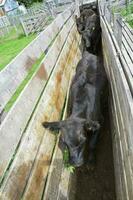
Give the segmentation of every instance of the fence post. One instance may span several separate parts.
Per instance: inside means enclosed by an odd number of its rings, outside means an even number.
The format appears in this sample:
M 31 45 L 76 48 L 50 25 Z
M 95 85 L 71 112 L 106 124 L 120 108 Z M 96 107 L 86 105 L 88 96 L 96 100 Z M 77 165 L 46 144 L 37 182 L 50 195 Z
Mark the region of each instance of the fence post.
M 20 19 L 21 25 L 26 36 L 28 36 L 28 32 L 24 24 L 24 22 L 22 18 Z
M 120 13 L 114 13 L 114 27 L 113 28 L 114 34 L 120 48 L 121 50 L 122 38 L 122 16 L 121 18 Z

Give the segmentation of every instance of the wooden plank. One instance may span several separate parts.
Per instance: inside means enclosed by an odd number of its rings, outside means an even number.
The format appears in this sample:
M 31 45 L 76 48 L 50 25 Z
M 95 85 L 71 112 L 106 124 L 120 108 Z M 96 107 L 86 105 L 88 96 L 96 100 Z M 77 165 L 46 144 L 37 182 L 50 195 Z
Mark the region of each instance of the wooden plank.
M 112 104 L 114 108 L 115 112 L 114 110 L 114 118 L 113 118 L 115 125 L 116 129 L 116 133 L 115 137 L 113 141 L 113 143 L 115 143 L 117 151 L 117 155 L 116 159 L 119 159 L 119 166 L 116 166 L 114 167 L 119 168 L 119 172 L 116 176 L 116 179 L 118 176 L 121 180 L 121 186 L 117 186 L 117 187 L 121 187 L 122 189 L 121 193 L 123 194 L 121 195 L 123 200 L 128 199 L 129 199 L 129 189 L 127 181 L 127 178 L 130 178 L 126 176 L 126 175 L 123 158 L 123 152 L 121 146 L 121 130 L 119 120 L 119 116 L 117 109 L 118 111 L 117 104 L 116 106 L 115 101 L 116 103 L 115 98 L 113 93 L 113 104 Z M 130 176 L 131 178 L 131 173 Z
M 0 191 L 2 195 L 6 195 L 10 200 L 19 199 L 24 191 L 27 182 L 29 177 L 36 158 L 40 161 L 40 170 L 37 171 L 36 177 L 40 177 L 49 167 L 51 159 L 51 155 L 55 142 L 55 136 L 52 134 L 46 134 L 50 131 L 45 131 L 41 124 L 42 122 L 48 120 L 48 121 L 59 120 L 64 101 L 64 99 L 68 85 L 69 75 L 70 77 L 70 72 L 72 68 L 71 64 L 73 60 L 73 56 L 75 55 L 75 46 L 77 42 L 72 35 L 68 39 L 63 49 L 57 62 L 54 70 L 44 91 L 44 92 L 31 120 L 23 138 L 17 151 L 16 155 L 12 164 L 4 181 Z M 44 151 L 41 147 L 40 152 L 42 152 L 40 159 L 37 156 L 40 145 L 44 143 L 41 142 L 46 140 L 46 146 Z M 64 69 L 66 73 L 64 73 Z
M 110 92 L 110 98 L 109 105 L 110 111 L 111 127 L 112 138 L 113 152 L 113 156 L 115 175 L 115 186 L 116 190 L 117 200 L 124 200 L 123 197 L 124 197 L 123 194 L 122 183 L 120 169 L 120 164 L 118 152 L 118 148 L 116 142 L 117 132 L 117 128 L 115 120 L 115 106 L 113 106 L 112 94 Z
M 115 59 L 114 57 L 113 59 Z M 112 62 L 112 64 L 113 64 L 113 63 Z M 116 63 L 115 62 L 115 64 L 116 64 Z
M 57 142 L 53 157 L 49 171 L 47 181 L 45 188 L 44 195 L 43 194 L 43 199 L 48 200 L 48 199 L 52 200 L 59 199 L 57 200 L 62 199 L 62 195 L 63 197 L 63 199 L 67 199 L 69 191 L 69 184 L 70 176 L 70 172 L 65 169 L 63 164 L 62 155 L 62 154 L 59 148 L 58 147 L 58 140 Z M 69 86 L 67 92 L 66 105 L 63 118 L 64 120 L 66 117 L 67 113 L 66 108 L 67 110 L 67 105 L 69 93 L 70 83 L 71 85 L 71 78 L 70 81 Z M 81 56 L 79 49 L 78 49 L 74 66 L 76 67 L 77 63 L 77 62 Z M 75 70 L 75 67 L 72 71 L 71 77 L 72 77 Z
M 120 174 L 122 177 L 123 190 L 124 192 L 123 196 L 125 196 L 124 199 L 128 199 L 129 194 L 130 195 L 130 199 L 133 195 L 133 189 L 132 191 L 133 185 L 133 181 L 131 177 L 132 172 L 131 171 L 130 162 L 128 154 L 128 147 L 126 135 L 123 119 L 121 113 L 121 109 L 118 95 L 117 94 L 117 88 L 114 83 L 115 83 L 113 77 L 113 72 L 112 74 L 112 87 L 113 101 L 115 109 L 115 116 L 117 123 L 117 135 L 118 137 L 116 141 L 117 143 L 119 155 L 120 163 L 121 172 Z
M 121 151 L 122 161 L 122 165 L 125 164 L 123 167 L 124 170 L 126 170 L 128 185 L 128 190 L 130 198 L 131 199 L 133 195 L 133 189 L 132 191 L 133 185 L 133 181 L 131 175 L 132 173 L 130 164 L 130 160 L 129 156 L 127 157 L 128 152 L 131 147 L 132 149 L 131 143 L 129 143 L 129 140 L 132 128 L 132 123 L 133 121 L 127 121 L 129 120 L 127 118 L 130 112 L 132 118 L 133 117 L 132 112 L 132 104 L 130 104 L 131 98 L 132 100 L 130 93 L 128 92 L 127 94 L 128 88 L 128 86 L 125 80 L 124 74 L 123 73 L 122 68 L 119 61 L 114 48 L 113 47 L 113 43 L 112 43 L 105 25 L 103 20 L 101 20 L 103 34 L 104 36 L 106 46 L 108 46 L 106 50 L 109 49 L 109 51 L 111 51 L 110 57 L 109 57 L 111 65 L 110 66 L 111 75 L 110 80 L 114 83 L 111 85 L 114 85 L 112 89 L 112 91 L 114 91 L 115 101 L 117 105 L 117 112 L 119 111 L 118 115 L 119 120 L 120 130 L 119 140 L 121 140 L 119 148 Z M 122 151 L 125 155 L 125 161 L 123 164 L 123 156 Z M 130 108 L 131 110 L 129 111 L 127 109 L 127 105 L 130 106 L 131 106 Z M 128 146 L 124 142 L 123 146 L 121 143 L 122 141 L 125 142 L 127 142 Z M 124 120 L 127 119 L 125 123 L 125 121 L 121 122 L 121 120 Z M 127 147 L 127 152 L 125 151 L 126 145 Z M 124 140 L 124 136 L 126 137 Z M 124 175 L 123 175 L 124 177 L 126 176 Z M 125 91 L 126 93 L 123 92 Z M 126 99 L 125 97 L 126 95 Z M 126 133 L 125 131 L 126 129 Z
M 70 9 L 65 11 L 61 14 L 41 33 L 41 34 L 25 48 L 19 53 L 17 57 L 10 62 L 0 73 L 0 114 L 4 107 L 14 93 L 16 89 L 20 84 L 26 76 L 28 74 L 29 70 L 35 62 L 45 51 L 49 46 L 52 41 L 57 35 L 60 31 L 64 25 L 65 22 L 69 19 L 72 14 L 72 10 Z
M 130 90 L 132 95 L 133 95 L 133 78 L 131 73 L 129 69 L 125 59 L 126 59 L 122 54 L 121 56 L 121 60 L 124 67 L 125 71 L 124 70 L 126 78 L 129 85 Z
M 0 175 L 1 179 L 2 179 L 14 152 L 22 136 L 28 121 L 30 118 L 38 100 L 43 90 L 44 89 L 50 74 L 53 69 L 55 65 L 61 50 L 66 41 L 71 30 L 71 35 L 75 34 L 76 28 L 76 26 L 73 26 L 74 22 L 73 15 L 63 28 L 59 35 L 58 35 L 51 48 L 46 55 L 44 59 L 40 65 L 40 67 L 38 70 L 33 76 L 31 80 L 28 85 L 27 85 L 15 104 L 6 117 L 0 127 L 0 139 L 1 143 L 0 148 Z M 9 138 L 11 138 L 10 143 L 10 145 L 8 144 Z M 6 153 L 5 154 L 5 149 L 7 149 Z
M 106 53 L 108 53 L 105 46 L 103 37 L 102 39 L 102 47 L 104 56 L 103 60 L 104 58 L 104 63 L 105 69 L 107 76 L 108 80 L 110 80 L 110 73 L 108 59 L 108 54 Z
M 133 32 L 129 25 L 124 21 L 123 22 L 123 27 L 127 33 L 132 42 L 133 42 Z
M 128 44 L 132 51 L 133 51 L 133 42 L 129 36 L 123 26 L 122 32 L 123 36 L 126 40 Z
M 115 66 L 116 64 L 116 67 L 114 67 L 115 72 L 116 76 L 120 77 L 122 77 L 117 80 L 117 78 L 116 77 L 116 82 L 120 82 L 116 84 L 119 84 L 121 86 L 118 91 L 119 92 L 121 97 L 123 98 L 119 99 L 124 102 L 121 102 L 123 106 L 124 105 L 122 108 L 124 118 L 125 116 L 126 124 L 130 126 L 129 127 L 127 126 L 128 127 L 127 130 L 129 130 L 129 137 L 132 137 L 132 134 L 131 134 L 133 126 L 132 120 L 133 116 L 133 103 L 131 93 L 127 82 L 124 74 L 123 69 L 119 61 L 119 59 L 117 53 L 115 53 L 114 58 L 114 60 L 112 59 L 114 62 L 117 61 L 114 65 Z M 115 47 L 114 49 L 113 44 L 111 41 L 111 38 L 107 34 L 105 31 L 106 38 L 107 36 L 106 42 L 108 43 L 110 47 L 109 48 L 113 50 L 111 51 L 115 51 Z M 102 22 L 101 25 L 103 26 Z M 103 30 L 104 32 L 104 29 Z M 131 139 L 130 140 L 131 142 Z M 132 148 L 132 145 L 131 146 Z
M 41 195 L 44 188 L 45 183 L 46 185 L 46 179 L 45 177 L 47 176 L 48 170 L 47 171 L 46 169 L 44 174 L 42 174 L 42 178 L 41 176 L 38 184 L 36 184 L 36 180 L 38 179 L 37 175 L 38 173 L 38 169 L 42 167 L 36 158 L 36 163 L 34 169 L 33 167 L 32 173 L 29 180 L 25 193 L 23 199 L 39 199 L 40 193 Z M 57 156 L 54 165 L 54 176 L 58 177 L 58 180 L 61 174 L 61 170 L 62 160 L 60 159 L 61 153 L 60 154 L 58 150 L 59 156 L 58 158 Z M 46 147 L 47 149 L 46 145 L 46 141 L 43 141 L 42 146 L 41 144 L 40 151 L 38 153 L 38 157 L 40 157 L 40 153 L 43 153 L 43 155 Z M 56 183 L 57 179 L 52 179 L 53 183 L 53 184 L 50 185 L 51 189 L 58 187 L 58 184 Z M 75 65 L 76 64 L 78 60 L 76 55 L 75 54 L 76 58 L 76 63 L 74 59 L 74 61 L 71 66 Z M 46 197 L 44 194 L 45 197 L 43 198 L 52 200 L 51 195 L 50 197 Z M 33 188 L 36 188 L 36 193 L 32 192 L 34 191 Z M 54 195 L 55 200 L 56 199 L 56 195 Z M 49 171 L 52 172 L 50 167 Z M 55 189 L 54 191 L 51 192 L 55 192 Z M 70 78 L 71 80 L 71 75 Z M 51 146 L 50 144 L 49 146 Z
M 121 138 L 118 131 L 119 131 L 117 127 L 116 131 L 115 136 L 114 135 L 112 142 L 113 140 L 113 146 L 115 166 L 116 182 L 116 187 L 117 191 L 118 199 L 124 200 L 128 198 L 127 187 L 127 183 L 125 175 L 124 168 L 122 168 L 123 163 L 122 163 L 121 159 L 122 160 L 120 152 L 120 148 L 119 147 L 117 143 L 116 145 L 116 138 L 120 140 L 121 140 Z M 118 108 L 117 104 L 116 106 L 116 101 L 114 96 L 117 96 L 115 95 L 114 94 L 114 90 L 113 86 L 114 80 L 112 78 L 112 73 L 110 73 L 110 82 L 112 91 L 113 101 L 114 104 L 112 108 L 113 110 L 112 118 L 113 122 L 115 119 L 116 117 L 116 119 L 115 125 L 116 123 L 118 128 L 119 126 L 119 124 L 117 116 Z M 109 56 L 106 64 L 110 66 L 110 71 L 113 66 L 110 64 L 112 63 L 110 59 L 108 59 L 112 56 Z M 108 49 L 105 44 L 105 46 L 104 52 L 107 52 L 108 50 Z M 118 182 L 122 185 L 117 185 L 118 183 Z M 104 39 L 102 40 L 105 42 Z M 105 66 L 106 68 L 106 65 Z M 115 155 L 116 154 L 118 155 Z
M 115 46 L 117 52 L 118 52 L 117 56 L 118 56 L 122 64 L 122 67 L 126 77 L 126 79 L 129 85 L 132 95 L 133 95 L 133 79 L 129 69 L 121 52 L 116 40 L 114 36 L 114 34 L 109 24 L 108 24 L 106 19 L 104 17 L 104 20 L 107 26 L 111 37 Z
M 133 54 L 132 50 L 131 52 L 129 46 L 128 47 L 126 43 L 125 42 L 124 38 L 123 37 L 123 41 L 121 49 L 122 53 L 125 58 L 127 64 L 131 74 L 133 77 L 133 62 L 131 58 Z
M 123 33 L 122 35 L 122 40 L 123 44 L 127 50 L 127 51 L 129 54 L 131 60 L 133 61 L 133 59 L 131 55 L 133 54 L 133 48 L 131 46 L 133 45 L 130 46 L 128 42 L 128 38 L 126 38 L 126 37 Z

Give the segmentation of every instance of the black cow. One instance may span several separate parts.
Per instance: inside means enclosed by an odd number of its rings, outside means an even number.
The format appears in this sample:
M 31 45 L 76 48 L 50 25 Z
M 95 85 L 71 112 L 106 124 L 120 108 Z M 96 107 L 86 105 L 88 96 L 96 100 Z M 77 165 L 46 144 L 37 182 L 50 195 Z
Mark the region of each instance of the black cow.
M 94 11 L 91 9 L 83 9 L 85 10 L 81 11 L 79 19 L 76 15 L 76 22 L 77 28 L 79 33 L 82 34 L 85 29 L 87 20 L 88 18 L 89 17 L 94 14 Z
M 90 16 L 86 19 L 86 23 L 84 31 L 82 33 L 83 40 L 85 43 L 84 45 L 86 49 L 90 52 L 94 54 L 97 54 L 99 49 L 101 49 L 101 35 L 100 20 L 98 15 L 94 14 Z
M 82 35 L 82 39 L 84 48 L 84 50 L 86 50 L 93 54 L 98 55 L 99 51 L 101 48 L 101 32 L 100 23 L 100 19 L 96 12 L 97 11 L 91 10 L 93 9 L 89 9 L 85 8 L 87 9 L 80 9 L 80 16 L 78 19 L 76 16 L 76 21 L 78 32 Z
M 69 116 L 66 120 L 57 122 L 44 122 L 43 125 L 44 127 L 50 129 L 50 131 L 61 130 L 61 134 L 59 142 L 59 146 L 62 151 L 67 147 L 69 150 L 70 158 L 69 162 L 75 166 L 81 166 L 84 162 L 84 150 L 88 133 L 90 133 L 91 136 L 89 144 L 89 165 L 94 164 L 95 160 L 95 150 L 98 137 L 99 133 L 100 125 L 101 114 L 100 101 L 101 93 L 105 81 L 104 74 L 102 67 L 98 64 L 99 62 L 97 57 L 85 51 L 82 58 L 79 62 L 77 66 L 76 73 L 73 79 L 70 90 L 69 105 L 68 103 L 69 111 Z

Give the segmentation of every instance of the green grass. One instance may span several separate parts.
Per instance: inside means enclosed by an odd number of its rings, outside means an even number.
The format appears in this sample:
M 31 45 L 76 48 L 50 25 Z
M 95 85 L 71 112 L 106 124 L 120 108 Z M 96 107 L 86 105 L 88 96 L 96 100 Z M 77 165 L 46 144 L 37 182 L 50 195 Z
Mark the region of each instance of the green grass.
M 11 108 L 17 99 L 19 95 L 20 95 L 24 88 L 32 77 L 36 72 L 38 70 L 39 66 L 39 65 L 43 59 L 45 55 L 44 56 L 44 52 L 40 57 L 35 63 L 29 71 L 29 72 L 26 77 L 19 86 L 9 101 L 6 105 L 4 109 L 6 113 L 7 112 L 11 109 Z
M 65 168 L 71 173 L 74 173 L 75 169 L 75 167 L 69 163 L 69 150 L 66 148 L 63 152 L 63 159 Z
M 121 13 L 121 14 L 129 25 L 130 25 L 132 29 L 133 27 L 133 3 L 131 4 L 127 7 L 127 10 L 126 8 L 122 9 L 120 13 Z
M 133 14 L 133 3 L 129 4 L 126 8 L 125 6 L 124 8 L 120 10 L 122 16 L 126 16 L 132 14 Z
M 11 60 L 17 56 L 19 52 L 21 52 L 23 48 L 27 46 L 36 36 L 37 35 L 31 35 L 27 37 L 25 37 L 21 31 L 20 27 L 17 33 L 14 28 L 10 31 L 10 33 L 1 38 L 0 39 L 0 70 L 2 70 Z
M 121 15 L 132 28 L 133 28 L 133 2 L 131 3 L 127 6 L 125 6 L 122 8 L 120 8 L 117 6 L 114 7 L 113 5 L 112 10 L 113 15 L 115 13 L 120 13 Z
M 128 24 L 133 28 L 133 3 L 129 4 L 126 8 L 125 6 L 122 10 L 121 8 L 120 12 L 121 14 Z

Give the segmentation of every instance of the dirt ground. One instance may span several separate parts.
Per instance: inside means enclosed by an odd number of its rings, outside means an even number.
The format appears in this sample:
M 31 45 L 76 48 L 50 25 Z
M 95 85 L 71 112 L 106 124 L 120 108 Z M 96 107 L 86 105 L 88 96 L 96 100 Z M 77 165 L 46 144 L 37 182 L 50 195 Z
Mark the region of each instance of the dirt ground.
M 79 169 L 75 171 L 74 176 L 73 174 L 71 180 L 70 193 L 69 200 L 116 200 L 115 191 L 115 190 L 114 169 L 113 164 L 112 145 L 110 128 L 108 112 L 107 111 L 105 117 L 104 121 L 104 125 L 102 129 L 101 130 L 101 135 L 98 142 L 96 151 L 97 159 L 96 166 L 94 171 L 89 171 L 84 167 L 82 167 L 82 171 L 79 170 Z

